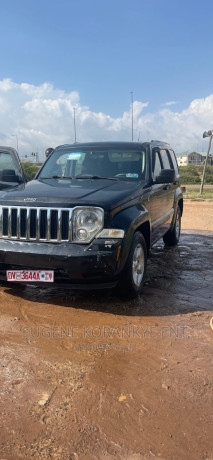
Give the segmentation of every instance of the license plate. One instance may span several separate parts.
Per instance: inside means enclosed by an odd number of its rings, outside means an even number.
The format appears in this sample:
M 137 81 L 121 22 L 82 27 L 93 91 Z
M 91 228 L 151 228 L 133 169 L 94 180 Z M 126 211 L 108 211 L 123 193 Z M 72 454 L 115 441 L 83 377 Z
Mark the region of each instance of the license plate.
M 46 270 L 17 270 L 11 271 L 7 270 L 6 273 L 7 281 L 14 282 L 54 282 L 54 271 Z

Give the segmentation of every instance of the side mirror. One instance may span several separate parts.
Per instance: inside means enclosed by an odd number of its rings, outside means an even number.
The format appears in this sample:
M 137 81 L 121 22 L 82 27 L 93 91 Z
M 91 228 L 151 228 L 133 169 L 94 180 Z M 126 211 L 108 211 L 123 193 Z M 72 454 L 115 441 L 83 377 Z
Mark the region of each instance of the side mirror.
M 156 177 L 156 183 L 161 184 L 174 183 L 175 181 L 175 170 L 173 169 L 162 169 L 160 175 Z
M 5 169 L 0 172 L 0 181 L 5 182 L 11 182 L 22 183 L 22 179 L 17 175 L 15 174 L 15 170 L 9 169 Z

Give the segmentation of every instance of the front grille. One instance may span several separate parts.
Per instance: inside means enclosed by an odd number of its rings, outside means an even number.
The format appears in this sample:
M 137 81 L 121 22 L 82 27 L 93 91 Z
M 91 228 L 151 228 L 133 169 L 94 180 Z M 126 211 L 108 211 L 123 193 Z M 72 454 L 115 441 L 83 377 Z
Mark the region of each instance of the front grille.
M 71 223 L 72 213 L 72 209 L 57 208 L 59 209 L 51 208 L 36 208 L 12 206 L 8 207 L 0 206 L 0 238 L 30 241 L 40 241 L 55 242 L 72 241 L 72 227 Z

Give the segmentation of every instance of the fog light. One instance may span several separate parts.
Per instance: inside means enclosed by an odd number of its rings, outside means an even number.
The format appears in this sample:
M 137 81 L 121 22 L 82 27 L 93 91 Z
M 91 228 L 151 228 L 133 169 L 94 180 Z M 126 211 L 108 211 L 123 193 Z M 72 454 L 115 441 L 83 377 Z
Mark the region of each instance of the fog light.
M 104 229 L 100 232 L 102 233 L 99 233 L 98 238 L 124 238 L 124 230 L 118 229 Z

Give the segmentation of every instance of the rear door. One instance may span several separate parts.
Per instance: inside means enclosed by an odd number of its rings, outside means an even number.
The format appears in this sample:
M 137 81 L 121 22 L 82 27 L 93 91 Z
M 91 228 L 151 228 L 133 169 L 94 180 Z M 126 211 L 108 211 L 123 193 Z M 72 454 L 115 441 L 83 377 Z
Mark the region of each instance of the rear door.
M 156 177 L 160 174 L 161 170 L 166 169 L 173 169 L 173 167 L 169 153 L 167 149 L 163 149 L 155 148 L 152 152 L 152 177 L 153 181 L 150 199 L 150 209 L 152 226 L 151 239 L 152 244 L 162 236 L 169 228 L 171 223 L 174 210 L 174 197 L 173 184 L 159 184 L 155 183 Z
M 167 193 L 165 195 L 166 199 L 166 203 L 165 203 L 167 210 L 167 211 L 171 211 L 173 209 L 174 203 L 174 195 L 176 186 L 175 183 L 171 183 L 169 184 L 164 184 L 164 191 L 165 189 Z M 160 152 L 161 160 L 162 158 L 163 169 L 175 169 L 171 160 L 171 156 L 168 149 L 161 149 Z

